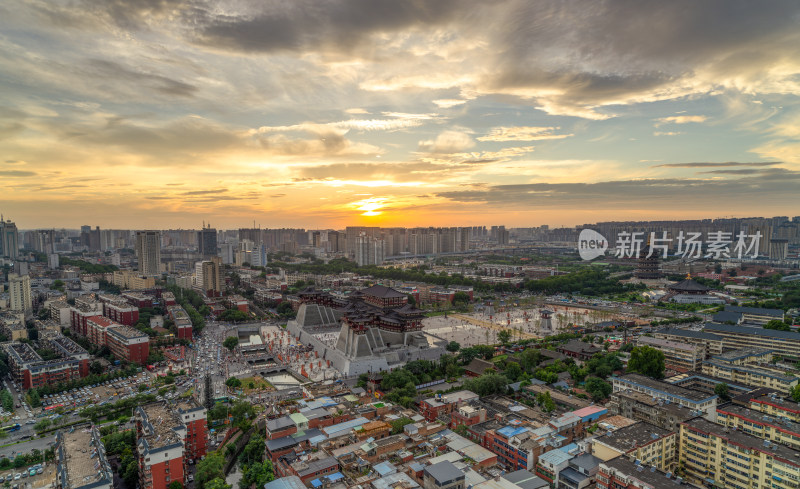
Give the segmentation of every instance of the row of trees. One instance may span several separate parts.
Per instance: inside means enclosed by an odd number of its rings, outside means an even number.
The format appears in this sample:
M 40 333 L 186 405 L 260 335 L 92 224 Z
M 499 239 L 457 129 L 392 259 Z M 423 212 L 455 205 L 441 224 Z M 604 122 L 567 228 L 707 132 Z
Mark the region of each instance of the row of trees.
M 476 292 L 508 292 L 516 290 L 516 286 L 509 284 L 490 284 L 480 280 L 467 278 L 460 274 L 448 275 L 444 272 L 439 274 L 426 273 L 426 266 L 408 269 L 380 268 L 373 266 L 359 267 L 356 263 L 345 259 L 334 259 L 327 263 L 317 262 L 302 264 L 274 263 L 274 266 L 297 272 L 321 274 L 335 274 L 343 272 L 353 272 L 377 278 L 428 283 L 444 286 L 457 285 L 472 286 Z M 646 288 L 642 285 L 620 284 L 618 280 L 609 278 L 606 271 L 588 267 L 566 275 L 550 277 L 539 280 L 531 280 L 524 283 L 523 288 L 531 292 L 548 293 L 578 293 L 588 296 L 615 294 Z
M 177 303 L 182 306 L 187 313 L 192 323 L 194 332 L 197 333 L 201 332 L 205 325 L 204 317 L 208 316 L 211 311 L 205 304 L 203 298 L 196 291 L 189 289 L 183 289 L 175 285 L 171 284 L 166 286 L 166 289 L 175 295 Z
M 102 438 L 108 456 L 118 455 L 120 459 L 119 473 L 127 488 L 135 488 L 138 483 L 139 475 L 138 464 L 132 448 L 136 446 L 136 434 L 132 429 L 120 432 L 113 432 L 107 435 Z
M 59 256 L 59 264 L 62 266 L 68 265 L 78 267 L 82 272 L 92 274 L 99 274 L 110 273 L 120 269 L 114 265 L 108 265 L 94 264 L 83 260 L 71 259 L 63 255 Z

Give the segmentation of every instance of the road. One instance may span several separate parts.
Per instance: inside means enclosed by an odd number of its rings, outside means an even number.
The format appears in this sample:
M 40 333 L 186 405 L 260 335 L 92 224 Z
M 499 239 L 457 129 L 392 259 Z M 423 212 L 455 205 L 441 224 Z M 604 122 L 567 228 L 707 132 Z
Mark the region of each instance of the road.
M 43 438 L 35 439 L 25 442 L 0 448 L 0 458 L 5 457 L 12 459 L 17 455 L 23 453 L 28 453 L 35 449 L 43 451 L 50 447 L 50 444 L 55 444 L 55 434 Z M 8 438 L 2 441 L 4 442 L 8 442 Z

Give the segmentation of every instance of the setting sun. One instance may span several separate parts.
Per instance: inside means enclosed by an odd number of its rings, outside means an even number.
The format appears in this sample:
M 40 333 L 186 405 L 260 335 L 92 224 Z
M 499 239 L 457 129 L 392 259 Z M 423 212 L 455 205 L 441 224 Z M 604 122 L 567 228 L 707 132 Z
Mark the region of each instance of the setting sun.
M 385 198 L 369 198 L 361 201 L 355 202 L 354 205 L 357 206 L 357 210 L 364 211 L 361 215 L 364 216 L 377 216 L 383 214 L 379 210 L 385 207 Z

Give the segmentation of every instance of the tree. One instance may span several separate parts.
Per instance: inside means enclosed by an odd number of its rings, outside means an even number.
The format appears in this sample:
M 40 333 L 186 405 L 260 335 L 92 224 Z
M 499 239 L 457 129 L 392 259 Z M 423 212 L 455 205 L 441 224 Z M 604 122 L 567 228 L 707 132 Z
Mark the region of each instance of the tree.
M 235 377 L 231 377 L 226 380 L 225 385 L 233 389 L 241 388 L 242 384 L 241 380 Z
M 551 412 L 556 409 L 556 405 L 549 391 L 545 391 L 545 392 L 537 394 L 536 398 L 536 402 L 545 413 Z
M 460 291 L 454 294 L 453 304 L 455 305 L 459 303 L 464 305 L 469 304 L 470 300 L 469 296 L 466 292 Z
M 206 455 L 206 458 L 197 463 L 195 476 L 198 489 L 205 489 L 205 484 L 216 479 L 220 479 L 224 480 L 225 475 L 223 471 L 223 468 L 225 460 L 223 455 L 217 451 L 212 451 Z
M 415 297 L 411 294 L 408 294 L 408 303 L 411 307 L 412 306 L 416 307 L 416 301 Z
M 263 461 L 265 456 L 264 445 L 264 436 L 259 433 L 253 435 L 250 440 L 243 449 L 239 457 L 239 461 L 240 465 L 250 465 L 250 464 Z
M 469 364 L 472 360 L 481 356 L 479 351 L 474 347 L 467 347 L 460 349 L 458 357 L 460 362 L 464 365 Z
M 497 334 L 497 336 L 498 340 L 503 344 L 508 344 L 512 336 L 510 331 L 505 329 L 501 331 Z
M 522 352 L 519 357 L 520 359 L 520 365 L 525 371 L 529 372 L 533 370 L 537 365 L 543 361 L 543 357 L 539 350 L 531 348 Z
M 777 330 L 782 331 L 791 331 L 791 327 L 787 324 L 780 320 L 774 319 L 767 322 L 763 327 L 765 329 Z
M 597 377 L 589 377 L 584 384 L 584 389 L 590 394 L 595 401 L 600 401 L 608 398 L 613 390 L 612 385 Z
M 483 375 L 477 378 L 469 379 L 463 383 L 465 389 L 473 392 L 482 397 L 494 394 L 505 394 L 507 390 L 508 379 L 503 375 L 492 372 Z
M 238 338 L 234 336 L 228 336 L 223 342 L 223 346 L 229 350 L 229 351 L 233 351 L 236 347 L 238 344 Z
M 510 382 L 515 382 L 520 379 L 523 374 L 523 370 L 517 362 L 508 362 L 503 373 L 508 378 Z
M 494 347 L 487 345 L 477 345 L 473 347 L 479 354 L 481 356 L 486 360 L 490 360 L 493 358 L 495 351 Z
M 636 372 L 656 379 L 660 379 L 664 377 L 665 365 L 665 357 L 663 352 L 657 349 L 647 346 L 639 346 L 632 350 L 630 359 L 628 363 L 628 372 Z
M 725 383 L 719 383 L 715 385 L 714 392 L 721 400 L 726 402 L 731 400 L 729 393 L 729 386 Z
M 796 386 L 795 386 L 791 392 L 791 396 L 794 401 L 800 403 L 800 384 Z
M 183 485 L 182 482 L 176 480 L 171 482 L 170 482 L 167 487 L 167 489 L 183 489 Z
M 446 347 L 447 351 L 454 353 L 459 351 L 460 347 L 459 343 L 455 341 L 450 341 Z
M 31 389 L 28 394 L 28 401 L 31 407 L 40 407 L 42 404 L 40 395 L 36 389 Z M 6 405 L 5 399 L 3 399 L 3 405 Z M 12 410 L 6 409 L 10 412 Z M 12 403 L 13 407 L 13 400 Z
M 215 478 L 205 484 L 204 489 L 230 489 L 233 487 L 225 483 L 225 481 L 221 478 Z
M 102 364 L 98 361 L 94 360 L 89 366 L 90 373 L 94 374 L 99 375 L 103 373 L 103 369 Z
M 413 423 L 412 419 L 405 417 L 396 419 L 389 422 L 392 428 L 391 435 L 402 433 L 405 425 Z
M 253 486 L 261 489 L 267 483 L 274 480 L 274 473 L 271 461 L 265 460 L 264 462 L 258 463 L 254 463 L 249 466 L 245 467 L 242 474 L 242 478 L 239 483 L 239 489 L 248 489 Z
M 48 418 L 44 418 L 38 422 L 34 425 L 34 430 L 37 432 L 41 432 L 46 430 L 50 427 L 52 423 L 50 419 Z

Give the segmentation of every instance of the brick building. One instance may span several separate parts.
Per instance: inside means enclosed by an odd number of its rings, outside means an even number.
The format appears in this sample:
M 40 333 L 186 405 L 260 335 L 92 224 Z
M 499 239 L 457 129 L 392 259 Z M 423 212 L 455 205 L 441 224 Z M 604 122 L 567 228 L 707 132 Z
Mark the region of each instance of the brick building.
M 89 372 L 88 368 L 90 356 L 84 349 L 68 338 L 61 336 L 60 333 L 50 332 L 54 338 L 50 340 L 42 339 L 42 342 L 59 354 L 60 358 L 45 361 L 28 343 L 9 343 L 2 345 L 8 356 L 9 367 L 12 377 L 25 389 L 68 382 L 87 376 Z
M 149 337 L 145 334 L 128 326 L 118 325 L 106 327 L 106 344 L 116 357 L 127 361 L 141 364 L 145 364 L 149 355 Z
M 165 403 L 155 403 L 137 407 L 134 412 L 134 417 L 136 424 L 137 446 L 139 469 L 139 489 L 166 489 L 172 481 L 177 481 L 184 483 L 185 463 L 184 456 L 185 450 L 183 436 L 184 426 L 176 422 L 171 411 Z
M 115 301 L 113 302 L 104 302 L 103 307 L 103 315 L 120 324 L 132 326 L 138 322 L 139 318 L 139 308 L 125 301 Z

